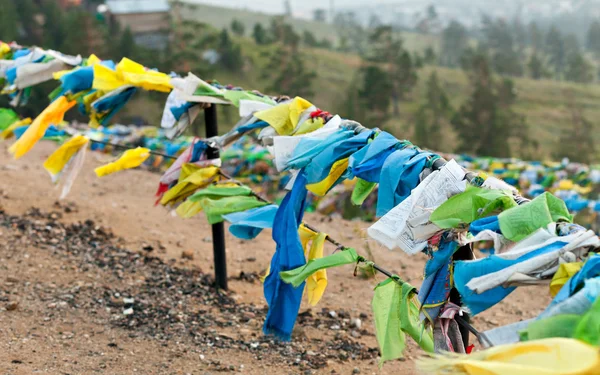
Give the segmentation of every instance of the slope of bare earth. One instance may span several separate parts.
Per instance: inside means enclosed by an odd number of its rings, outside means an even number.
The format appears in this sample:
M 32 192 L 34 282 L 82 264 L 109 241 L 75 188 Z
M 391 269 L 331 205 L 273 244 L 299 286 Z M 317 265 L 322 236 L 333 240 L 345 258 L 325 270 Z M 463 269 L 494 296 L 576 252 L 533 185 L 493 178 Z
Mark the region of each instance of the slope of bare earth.
M 255 276 L 265 269 L 274 251 L 274 244 L 268 230 L 252 241 L 241 241 L 227 234 L 227 255 L 230 291 L 221 294 L 212 288 L 212 250 L 210 227 L 203 216 L 182 220 L 161 207 L 153 206 L 158 175 L 140 170 L 126 171 L 100 179 L 96 178 L 92 169 L 106 160 L 105 154 L 89 153 L 86 163 L 67 200 L 57 203 L 58 193 L 41 164 L 55 148 L 55 144 L 43 142 L 21 160 L 13 161 L 4 149 L 0 153 L 0 374 L 131 374 L 211 374 L 219 372 L 237 372 L 251 374 L 353 374 L 415 374 L 414 360 L 422 351 L 409 340 L 404 359 L 387 363 L 380 371 L 370 303 L 373 287 L 384 278 L 366 279 L 353 276 L 353 265 L 328 271 L 329 283 L 324 298 L 315 308 L 303 303 L 292 343 L 277 343 L 262 335 L 261 327 L 266 311 L 261 285 Z M 540 288 L 521 288 L 503 302 L 474 319 L 474 325 L 481 330 L 535 316 L 549 301 L 547 290 Z M 365 255 L 367 243 L 364 233 L 368 223 L 333 220 L 309 213 L 305 220 Z M 375 260 L 418 287 L 426 258 L 421 255 L 410 257 L 399 251 L 391 252 L 368 240 Z

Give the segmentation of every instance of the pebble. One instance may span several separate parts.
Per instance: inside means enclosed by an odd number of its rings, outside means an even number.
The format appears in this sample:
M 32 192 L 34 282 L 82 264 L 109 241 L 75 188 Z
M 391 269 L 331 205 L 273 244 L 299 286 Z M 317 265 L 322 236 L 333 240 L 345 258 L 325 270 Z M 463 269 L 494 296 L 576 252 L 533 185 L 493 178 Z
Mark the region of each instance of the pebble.
M 350 321 L 350 326 L 354 328 L 361 329 L 362 325 L 362 320 L 358 318 L 355 318 Z
M 352 372 L 354 374 L 360 374 L 361 371 L 360 370 L 358 367 L 355 367 Z
M 195 259 L 194 258 L 194 251 L 192 250 L 184 250 L 181 255 L 181 258 L 191 260 Z
M 6 310 L 9 311 L 13 311 L 17 309 L 19 305 L 19 303 L 15 301 L 11 301 L 13 302 L 9 302 L 6 306 Z
M 337 316 L 337 315 L 336 311 L 332 310 L 330 311 L 329 312 L 329 316 L 332 318 L 336 318 Z
M 134 312 L 133 308 L 129 308 L 123 311 L 123 315 L 132 315 Z

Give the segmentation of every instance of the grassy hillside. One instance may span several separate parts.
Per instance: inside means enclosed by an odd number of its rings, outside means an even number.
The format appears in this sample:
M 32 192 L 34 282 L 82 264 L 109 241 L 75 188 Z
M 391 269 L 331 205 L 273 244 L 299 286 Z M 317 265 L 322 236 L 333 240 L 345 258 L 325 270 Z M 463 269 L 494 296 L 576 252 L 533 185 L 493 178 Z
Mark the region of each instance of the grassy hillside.
M 185 11 L 181 15 L 183 19 L 189 20 L 193 20 L 210 24 L 219 29 L 230 27 L 232 21 L 236 19 L 243 23 L 245 27 L 247 35 L 251 35 L 253 27 L 256 23 L 260 23 L 264 26 L 268 26 L 273 18 L 273 14 L 268 14 L 238 9 L 219 7 L 204 4 L 200 4 L 193 0 L 181 0 L 187 5 Z M 316 22 L 309 20 L 290 18 L 286 18 L 286 22 L 292 25 L 297 32 L 301 34 L 305 31 L 309 31 L 313 33 L 317 39 L 328 39 L 333 42 L 337 41 L 338 35 L 335 26 L 328 23 Z M 424 35 L 416 33 L 405 32 L 401 33 L 405 41 L 405 47 L 412 51 L 421 51 L 430 46 L 437 48 L 439 43 L 439 37 L 431 35 Z
M 524 78 L 515 80 L 518 98 L 515 108 L 520 113 L 526 116 L 531 138 L 539 141 L 540 147 L 537 158 L 552 157 L 563 131 L 571 126 L 571 117 L 570 106 L 576 104 L 584 108 L 584 115 L 593 122 L 600 117 L 600 86 L 593 84 L 585 85 L 547 80 L 538 81 Z M 315 71 L 319 77 L 313 82 L 314 97 L 307 98 L 323 109 L 344 116 L 347 108 L 345 104 L 350 84 L 361 65 L 361 60 L 357 55 L 346 54 L 320 49 L 303 49 L 302 51 L 307 67 Z M 437 70 L 440 79 L 451 101 L 453 108 L 457 109 L 468 97 L 470 89 L 466 75 L 459 70 L 437 67 L 425 67 L 419 71 L 419 81 L 417 87 L 400 106 L 400 116 L 392 118 L 384 124 L 364 124 L 373 127 L 380 127 L 392 132 L 398 137 L 410 139 L 414 130 L 412 126 L 415 113 L 425 97 L 425 86 L 427 78 L 433 70 Z M 226 73 L 219 70 L 214 77 L 202 77 L 206 79 L 214 78 L 224 84 L 229 83 L 251 89 L 257 89 L 264 92 L 269 83 L 269 78 L 263 79 L 265 60 L 261 53 L 274 47 L 270 46 L 257 46 L 250 37 L 236 39 L 242 46 L 243 54 L 247 57 L 244 72 L 236 74 Z M 250 24 L 260 21 L 268 22 L 269 15 L 207 6 L 202 5 L 195 9 L 198 16 L 192 16 L 199 22 L 204 22 L 220 27 L 228 25 L 233 18 L 243 19 Z M 158 103 L 148 106 L 144 104 L 144 95 L 141 96 L 126 108 L 129 115 L 142 112 L 159 121 L 163 103 Z M 450 126 L 446 125 L 445 129 L 446 135 L 445 142 L 436 149 L 440 151 L 450 152 L 454 150 L 457 144 L 456 136 Z M 220 128 L 224 131 L 236 122 L 235 109 L 222 109 Z M 327 34 L 332 32 L 329 25 L 303 21 L 293 21 L 305 27 L 316 26 L 312 31 Z M 417 43 L 420 39 L 409 35 L 405 40 Z M 280 94 L 294 95 L 293 93 L 265 92 L 273 95 Z M 516 149 L 512 151 L 515 156 L 523 155 Z

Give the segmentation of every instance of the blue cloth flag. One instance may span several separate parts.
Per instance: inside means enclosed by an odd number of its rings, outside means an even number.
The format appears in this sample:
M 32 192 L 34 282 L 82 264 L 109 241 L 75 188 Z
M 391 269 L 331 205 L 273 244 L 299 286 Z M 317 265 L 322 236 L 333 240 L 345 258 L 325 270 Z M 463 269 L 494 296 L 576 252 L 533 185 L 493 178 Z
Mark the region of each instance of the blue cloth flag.
M 263 328 L 264 334 L 271 334 L 284 341 L 290 341 L 293 329 L 300 306 L 304 288 L 304 283 L 297 288 L 283 282 L 280 278 L 280 272 L 287 271 L 302 266 L 306 263 L 298 232 L 298 228 L 302 220 L 306 204 L 307 191 L 306 186 L 306 176 L 300 172 L 291 191 L 287 193 L 276 213 L 273 228 L 273 238 L 277 245 L 275 253 L 271 261 L 269 274 L 264 283 L 264 294 L 269 308 Z
M 246 240 L 254 239 L 263 229 L 272 228 L 275 217 L 278 207 L 277 205 L 270 205 L 251 209 L 246 211 L 223 215 L 223 219 L 231 223 L 229 230 L 231 234 L 238 238 Z

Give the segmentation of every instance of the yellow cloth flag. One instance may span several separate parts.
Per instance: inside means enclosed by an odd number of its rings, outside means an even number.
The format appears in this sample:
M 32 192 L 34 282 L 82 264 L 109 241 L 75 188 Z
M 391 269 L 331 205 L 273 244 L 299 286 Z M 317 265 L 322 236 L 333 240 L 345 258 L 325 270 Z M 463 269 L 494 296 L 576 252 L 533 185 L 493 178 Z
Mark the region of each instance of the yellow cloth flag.
M 60 173 L 71 159 L 81 148 L 86 146 L 89 140 L 87 137 L 80 135 L 75 135 L 64 143 L 47 158 L 43 165 L 45 169 L 52 175 L 53 182 Z
M 60 124 L 63 120 L 65 113 L 77 103 L 74 101 L 68 101 L 65 96 L 60 96 L 45 109 L 33 122 L 21 137 L 9 148 L 9 152 L 13 154 L 15 159 L 18 159 L 27 153 L 44 135 L 48 127 L 52 124 Z
M 554 275 L 550 284 L 550 293 L 552 297 L 555 297 L 567 281 L 582 268 L 584 262 L 577 262 L 573 263 L 566 263 L 560 264 L 558 270 Z
M 99 167 L 95 169 L 95 172 L 98 177 L 102 177 L 122 170 L 128 169 L 135 168 L 141 165 L 150 155 L 150 150 L 146 148 L 140 147 L 136 147 L 138 148 L 128 150 L 123 153 L 119 159 L 113 162 Z
M 256 112 L 254 116 L 261 120 L 267 122 L 270 126 L 274 128 L 279 135 L 291 135 L 298 124 L 300 116 L 303 112 L 313 106 L 310 102 L 300 97 L 296 97 L 291 102 L 283 103 L 271 108 L 261 111 Z
M 188 163 L 182 166 L 181 174 L 178 183 L 166 192 L 161 198 L 160 203 L 164 205 L 176 203 L 186 198 L 199 188 L 206 186 L 212 182 L 213 182 L 219 171 L 219 168 L 213 166 L 204 168 Z
M 316 118 L 307 120 L 300 125 L 299 125 L 297 129 L 294 133 L 295 136 L 300 135 L 307 134 L 315 131 L 324 126 L 324 122 L 323 118 L 319 117 Z
M 10 46 L 6 43 L 2 42 L 0 42 L 0 59 L 4 59 L 4 56 L 11 51 L 11 50 Z
M 557 189 L 560 190 L 569 190 L 573 189 L 575 185 L 574 185 L 573 181 L 569 179 L 565 179 L 560 181 Z
M 22 120 L 20 120 L 15 122 L 10 125 L 0 133 L 0 139 L 7 139 L 13 136 L 13 134 L 14 130 L 22 126 L 28 125 L 31 124 L 32 120 L 31 118 L 26 118 Z
M 417 367 L 422 373 L 431 374 L 486 375 L 600 375 L 600 351 L 595 347 L 575 339 L 563 338 L 550 338 L 505 345 L 496 346 L 486 350 L 472 353 L 468 355 L 452 353 L 445 355 L 433 355 L 432 358 L 418 360 Z
M 307 189 L 316 195 L 321 196 L 325 196 L 328 191 L 343 174 L 348 168 L 349 162 L 349 158 L 345 158 L 337 161 L 332 165 L 330 172 L 323 180 L 317 183 L 305 185 Z
M 167 92 L 172 91 L 172 86 L 170 82 L 171 78 L 167 74 L 146 69 L 143 65 L 126 58 L 123 58 L 116 67 L 115 71 L 100 64 L 94 64 L 94 75 L 93 88 L 107 92 L 114 90 L 124 85 L 128 84 L 148 90 Z
M 324 248 L 324 244 L 328 234 L 322 233 L 316 233 L 301 224 L 298 230 L 301 243 L 308 261 L 321 258 L 323 257 Z M 328 282 L 326 269 L 322 269 L 309 276 L 306 280 L 306 289 L 308 301 L 310 305 L 315 306 L 321 299 L 327 286 Z M 310 249 L 308 247 L 308 243 L 312 241 Z

